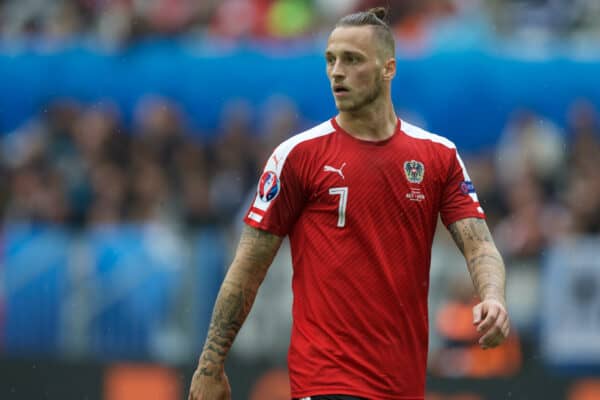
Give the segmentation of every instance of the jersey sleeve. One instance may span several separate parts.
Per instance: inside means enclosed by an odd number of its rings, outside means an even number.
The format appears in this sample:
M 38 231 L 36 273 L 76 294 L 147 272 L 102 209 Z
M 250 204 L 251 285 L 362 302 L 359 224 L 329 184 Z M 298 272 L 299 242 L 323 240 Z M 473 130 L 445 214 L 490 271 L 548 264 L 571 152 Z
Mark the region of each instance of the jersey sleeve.
M 304 206 L 304 191 L 300 176 L 298 162 L 280 146 L 273 153 L 267 162 L 260 178 L 254 200 L 244 218 L 244 222 L 253 227 L 281 236 L 286 236 L 294 225 Z
M 485 214 L 480 204 L 474 187 L 465 166 L 456 149 L 452 148 L 452 157 L 450 157 L 448 170 L 449 172 L 447 180 L 442 192 L 441 206 L 440 210 L 442 221 L 446 227 L 459 220 L 470 217 L 481 218 L 485 218 Z

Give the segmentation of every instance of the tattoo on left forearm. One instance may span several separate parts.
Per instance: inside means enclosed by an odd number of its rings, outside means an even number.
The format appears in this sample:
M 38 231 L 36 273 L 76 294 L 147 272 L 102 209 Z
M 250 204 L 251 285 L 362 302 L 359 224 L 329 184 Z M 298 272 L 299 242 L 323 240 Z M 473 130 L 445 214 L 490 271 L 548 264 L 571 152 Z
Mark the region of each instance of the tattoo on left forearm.
M 467 264 L 470 265 L 477 265 L 487 260 L 489 262 L 493 262 L 502 263 L 502 259 L 499 256 L 499 255 L 487 253 L 483 253 L 473 257 L 468 260 L 467 259 Z
M 465 251 L 465 243 L 479 244 L 489 243 L 493 243 L 493 240 L 484 220 L 476 218 L 468 218 L 457 222 L 450 225 L 449 229 L 452 236 L 463 255 Z
M 481 298 L 492 298 L 503 301 L 504 297 L 504 289 L 505 275 L 504 266 L 500 258 L 491 254 L 486 254 L 481 256 L 475 257 L 478 261 L 467 263 L 468 268 L 474 285 Z
M 495 246 L 487 225 L 484 220 L 473 218 L 468 218 L 457 222 L 449 226 L 449 230 L 454 240 L 461 251 L 465 256 L 468 268 L 475 287 L 481 298 L 494 298 L 504 302 L 505 278 L 505 268 L 502 259 Z
M 464 248 L 464 242 L 462 238 L 462 235 L 458 227 L 457 228 L 457 223 L 454 223 L 449 226 L 449 230 L 452 236 L 460 251 L 464 254 L 465 249 Z

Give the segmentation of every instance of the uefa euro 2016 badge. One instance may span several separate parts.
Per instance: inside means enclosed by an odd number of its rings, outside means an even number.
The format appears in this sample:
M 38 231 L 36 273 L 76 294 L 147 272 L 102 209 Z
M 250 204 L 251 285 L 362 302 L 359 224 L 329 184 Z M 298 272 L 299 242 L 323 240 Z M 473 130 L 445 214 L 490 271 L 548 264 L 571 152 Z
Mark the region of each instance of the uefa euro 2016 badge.
M 468 195 L 472 193 L 475 193 L 475 189 L 474 186 L 471 181 L 464 181 L 460 183 L 460 189 L 463 194 Z
M 423 180 L 425 170 L 424 163 L 414 160 L 404 162 L 404 170 L 407 180 L 411 183 L 418 184 L 422 182 Z
M 272 200 L 278 195 L 280 188 L 280 182 L 278 177 L 276 173 L 272 171 L 265 171 L 262 175 L 259 182 L 258 189 L 258 195 L 261 200 L 265 202 L 268 202 Z

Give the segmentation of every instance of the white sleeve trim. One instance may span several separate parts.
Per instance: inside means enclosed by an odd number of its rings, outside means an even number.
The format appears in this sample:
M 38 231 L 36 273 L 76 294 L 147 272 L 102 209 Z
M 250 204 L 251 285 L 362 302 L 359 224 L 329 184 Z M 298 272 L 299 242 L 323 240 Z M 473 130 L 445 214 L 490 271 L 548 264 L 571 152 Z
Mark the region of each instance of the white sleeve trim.
M 263 172 L 272 171 L 279 177 L 280 177 L 285 163 L 292 150 L 299 144 L 306 141 L 333 133 L 335 130 L 330 120 L 329 120 L 308 130 L 294 136 L 293 136 L 282 143 L 277 147 L 269 158 Z M 258 196 L 256 196 L 253 206 L 254 207 L 262 211 L 266 211 L 271 203 L 271 201 L 264 201 Z

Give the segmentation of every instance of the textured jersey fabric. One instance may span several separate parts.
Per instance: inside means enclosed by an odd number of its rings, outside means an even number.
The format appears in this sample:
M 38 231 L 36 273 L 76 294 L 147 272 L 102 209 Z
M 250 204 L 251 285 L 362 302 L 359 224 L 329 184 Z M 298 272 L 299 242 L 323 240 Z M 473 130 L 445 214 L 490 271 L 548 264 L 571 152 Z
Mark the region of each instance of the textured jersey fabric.
M 293 398 L 336 393 L 376 399 L 424 399 L 428 330 L 427 301 L 431 248 L 438 215 L 446 225 L 467 217 L 484 217 L 472 184 L 453 143 L 400 120 L 394 133 L 389 139 L 375 143 L 354 138 L 331 119 L 307 131 L 292 137 L 277 147 L 267 162 L 259 183 L 256 197 L 245 218 L 248 225 L 282 236 L 289 235 L 292 251 L 293 275 L 293 325 L 288 361 Z

